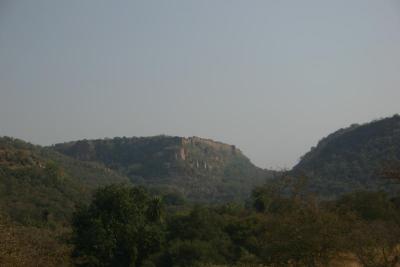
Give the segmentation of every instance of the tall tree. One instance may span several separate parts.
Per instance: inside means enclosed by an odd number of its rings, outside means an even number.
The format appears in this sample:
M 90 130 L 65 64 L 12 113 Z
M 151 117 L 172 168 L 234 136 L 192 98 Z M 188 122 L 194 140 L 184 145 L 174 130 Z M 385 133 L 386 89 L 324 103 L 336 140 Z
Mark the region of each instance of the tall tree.
M 87 207 L 82 208 L 74 215 L 73 224 L 73 242 L 75 246 L 74 255 L 77 259 L 78 264 L 86 266 L 142 266 L 143 261 L 153 253 L 159 250 L 163 240 L 163 234 L 161 221 L 161 201 L 151 198 L 147 191 L 142 188 L 117 185 L 111 185 L 98 190 L 95 194 L 92 203 Z

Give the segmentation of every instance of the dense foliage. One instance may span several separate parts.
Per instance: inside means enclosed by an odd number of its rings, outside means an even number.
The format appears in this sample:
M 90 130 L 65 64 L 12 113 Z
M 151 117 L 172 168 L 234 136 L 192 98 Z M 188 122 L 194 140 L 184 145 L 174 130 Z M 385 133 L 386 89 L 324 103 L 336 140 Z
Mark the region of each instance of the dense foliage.
M 347 195 L 334 202 L 319 202 L 299 194 L 292 188 L 279 189 L 266 186 L 254 189 L 251 205 L 247 207 L 235 204 L 229 204 L 214 206 L 196 206 L 177 212 L 172 212 L 162 215 L 162 203 L 157 199 L 156 206 L 144 189 L 112 186 L 101 189 L 97 192 L 91 205 L 79 211 L 75 216 L 73 227 L 77 263 L 86 266 L 179 266 L 184 267 L 201 266 L 327 266 L 335 261 L 343 265 L 350 255 L 353 261 L 368 267 L 393 266 L 399 263 L 398 241 L 400 236 L 400 208 L 384 193 L 359 192 Z M 290 197 L 286 195 L 287 190 L 291 191 Z M 371 204 L 371 210 L 364 207 Z
M 152 198 L 144 189 L 133 187 L 132 188 L 116 186 L 110 186 L 96 192 L 94 200 L 89 207 L 78 210 L 75 215 L 72 226 L 75 231 L 73 239 L 76 245 L 74 253 L 85 265 L 92 266 L 142 266 L 143 261 L 150 255 L 160 249 L 163 238 L 160 198 Z
M 390 192 L 395 192 L 393 185 L 388 184 L 386 180 L 381 179 L 382 173 L 388 168 L 392 168 L 400 166 L 400 116 L 396 115 L 392 117 L 361 125 L 353 125 L 348 128 L 342 129 L 321 140 L 316 147 L 302 157 L 301 161 L 293 168 L 293 173 L 306 175 L 309 179 L 309 189 L 325 197 L 335 197 L 339 195 L 357 190 L 374 190 L 381 189 Z

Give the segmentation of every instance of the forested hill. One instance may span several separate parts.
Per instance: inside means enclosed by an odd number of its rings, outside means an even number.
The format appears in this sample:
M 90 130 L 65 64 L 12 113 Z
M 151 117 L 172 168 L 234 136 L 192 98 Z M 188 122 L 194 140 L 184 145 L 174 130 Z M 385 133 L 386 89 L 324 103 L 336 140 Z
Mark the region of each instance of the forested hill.
M 388 191 L 392 191 L 396 189 L 384 179 L 382 173 L 392 168 L 398 169 L 400 160 L 400 116 L 396 115 L 392 117 L 374 121 L 366 124 L 360 125 L 355 124 L 345 129 L 341 129 L 322 139 L 317 146 L 303 156 L 299 163 L 293 169 L 293 174 L 309 176 L 308 185 L 311 190 L 326 197 L 333 197 L 348 192 L 358 190 L 375 190 L 382 189 Z
M 8 215 L 12 220 L 23 224 L 32 225 L 54 224 L 65 223 L 73 211 L 76 204 L 82 204 L 89 201 L 91 191 L 100 186 L 113 183 L 129 183 L 128 179 L 98 164 L 81 162 L 68 157 L 49 149 L 33 145 L 17 139 L 6 137 L 0 137 L 0 201 L 1 215 Z
M 229 201 L 247 198 L 253 186 L 263 184 L 273 173 L 261 169 L 252 164 L 248 158 L 235 146 L 197 137 L 188 138 L 163 136 L 141 137 L 88 140 L 83 140 L 53 145 L 53 149 L 64 154 L 80 160 L 100 163 L 109 168 L 129 177 L 133 183 L 140 184 L 163 190 L 170 190 L 179 192 L 189 199 L 194 201 L 207 202 Z

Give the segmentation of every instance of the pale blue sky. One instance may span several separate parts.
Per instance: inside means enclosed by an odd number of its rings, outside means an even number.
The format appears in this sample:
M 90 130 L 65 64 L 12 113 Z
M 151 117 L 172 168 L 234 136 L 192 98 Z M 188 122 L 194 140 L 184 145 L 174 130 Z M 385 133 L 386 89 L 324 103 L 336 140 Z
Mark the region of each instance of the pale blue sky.
M 8 135 L 45 145 L 74 139 L 122 136 L 142 136 L 162 134 L 206 137 L 236 145 L 259 166 L 276 168 L 290 167 L 322 137 L 335 130 L 355 122 L 363 122 L 400 112 L 400 0 L 293 0 L 257 1 L 209 0 L 121 1 L 79 0 L 0 0 L 0 135 Z

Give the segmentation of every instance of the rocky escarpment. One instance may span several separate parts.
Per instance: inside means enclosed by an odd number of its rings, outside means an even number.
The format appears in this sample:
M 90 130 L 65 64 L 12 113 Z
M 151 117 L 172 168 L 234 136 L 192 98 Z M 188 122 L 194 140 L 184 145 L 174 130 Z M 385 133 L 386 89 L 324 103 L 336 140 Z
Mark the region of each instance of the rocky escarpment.
M 174 188 L 193 200 L 210 200 L 221 199 L 228 200 L 247 196 L 253 186 L 261 184 L 269 177 L 270 173 L 254 166 L 242 152 L 234 146 L 198 137 L 156 136 L 152 137 L 141 137 L 88 140 L 83 140 L 54 145 L 52 148 L 64 154 L 80 160 L 98 162 L 129 177 L 134 183 L 160 187 Z

